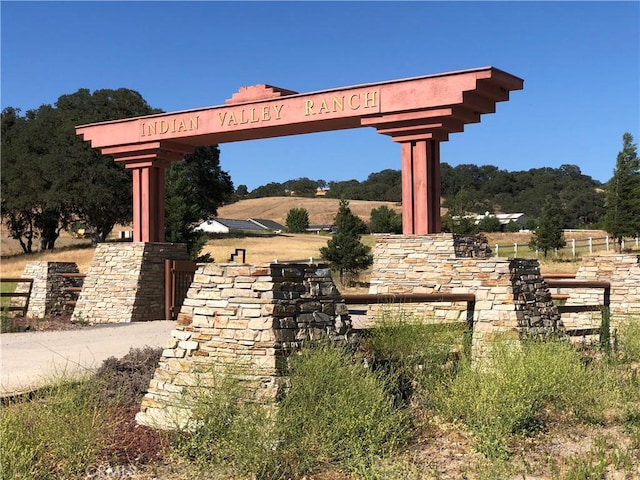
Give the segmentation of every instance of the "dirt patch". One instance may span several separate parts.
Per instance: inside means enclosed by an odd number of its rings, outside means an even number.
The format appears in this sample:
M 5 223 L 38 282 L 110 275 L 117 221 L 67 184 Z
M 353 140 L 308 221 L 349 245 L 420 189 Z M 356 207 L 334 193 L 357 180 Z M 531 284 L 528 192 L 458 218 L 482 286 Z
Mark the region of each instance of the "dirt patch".
M 89 325 L 83 322 L 72 322 L 70 316 L 58 316 L 56 317 L 50 317 L 42 319 L 38 319 L 23 317 L 19 317 L 7 318 L 2 320 L 2 329 L 1 333 L 12 333 L 34 331 L 54 331 L 75 330 L 85 328 Z

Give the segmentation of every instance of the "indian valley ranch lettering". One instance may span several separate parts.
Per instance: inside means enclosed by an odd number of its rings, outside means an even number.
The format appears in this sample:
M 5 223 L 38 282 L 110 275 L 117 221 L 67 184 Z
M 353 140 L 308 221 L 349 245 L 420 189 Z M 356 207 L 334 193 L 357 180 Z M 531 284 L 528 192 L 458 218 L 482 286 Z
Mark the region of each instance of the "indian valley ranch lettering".
M 324 115 L 333 113 L 363 109 L 379 108 L 379 92 L 375 90 L 356 94 L 327 96 L 317 100 L 308 99 L 303 102 L 304 116 Z M 286 112 L 285 104 L 275 104 L 258 107 L 237 108 L 230 111 L 223 111 L 217 112 L 217 120 L 220 127 L 227 127 L 250 124 L 257 124 L 282 119 L 283 112 Z
M 185 118 L 166 120 L 144 122 L 140 123 L 141 137 L 162 134 L 184 132 L 198 130 L 199 124 L 199 116 Z
M 347 109 L 354 111 L 361 108 L 365 109 L 378 107 L 378 91 L 368 91 L 363 94 L 357 93 L 346 95 L 328 97 L 324 97 L 319 101 L 309 100 L 305 100 L 305 116 L 318 115 L 333 113 Z
M 273 105 L 267 105 L 260 107 L 243 108 L 229 112 L 226 111 L 217 113 L 218 120 L 221 127 L 228 126 L 241 125 L 251 123 L 267 122 L 273 119 L 276 120 L 280 120 L 283 104 L 275 104 Z
M 329 95 L 311 99 L 305 99 L 302 104 L 298 103 L 295 107 L 302 108 L 302 114 L 306 117 L 336 114 L 367 109 L 378 109 L 380 100 L 379 91 L 373 90 L 367 92 L 336 95 Z M 282 120 L 284 114 L 291 104 L 279 103 L 274 104 L 220 109 L 215 115 L 215 120 L 220 128 L 266 123 Z M 163 120 L 149 120 L 140 123 L 140 136 L 145 137 L 193 131 L 197 131 L 200 126 L 200 116 L 189 116 Z

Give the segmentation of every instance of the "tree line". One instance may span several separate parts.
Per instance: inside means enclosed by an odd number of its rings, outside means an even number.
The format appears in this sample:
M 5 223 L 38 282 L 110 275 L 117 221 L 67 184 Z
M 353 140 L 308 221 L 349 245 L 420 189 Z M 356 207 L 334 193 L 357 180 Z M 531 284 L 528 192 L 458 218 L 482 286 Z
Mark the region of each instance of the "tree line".
M 489 165 L 481 166 L 470 164 L 463 164 L 452 167 L 444 161 L 441 165 L 441 191 L 444 207 L 451 208 L 461 201 L 465 204 L 465 210 L 470 213 L 524 213 L 529 219 L 536 219 L 541 215 L 545 197 L 550 196 L 559 201 L 563 209 L 562 223 L 564 228 L 588 228 L 597 226 L 604 215 L 605 191 L 607 186 L 583 173 L 577 165 L 563 165 L 558 168 L 540 168 L 512 172 Z M 243 189 L 241 198 L 254 198 L 291 195 L 309 197 L 315 196 L 318 189 L 326 189 L 325 197 L 340 199 L 401 202 L 401 170 L 386 169 L 369 175 L 364 181 L 355 180 L 339 181 L 312 180 L 306 177 L 278 183 L 274 182 L 258 187 L 250 192 Z
M 1 202 L 2 218 L 12 238 L 18 240 L 24 253 L 53 249 L 61 231 L 81 224 L 94 243 L 104 241 L 117 223 L 129 223 L 132 218 L 132 173 L 81 139 L 74 131 L 77 125 L 162 113 L 160 109 L 151 107 L 138 92 L 123 88 L 97 90 L 92 93 L 86 88 L 72 94 L 60 96 L 54 105 L 47 104 L 23 114 L 19 108 L 11 107 L 3 109 L 1 119 L 2 151 Z M 230 176 L 220 168 L 218 146 L 200 147 L 192 154 L 173 164 L 166 174 L 166 226 L 165 237 L 169 242 L 186 242 L 193 255 L 204 242 L 193 230 L 192 223 L 217 213 L 218 206 L 230 201 L 235 192 Z

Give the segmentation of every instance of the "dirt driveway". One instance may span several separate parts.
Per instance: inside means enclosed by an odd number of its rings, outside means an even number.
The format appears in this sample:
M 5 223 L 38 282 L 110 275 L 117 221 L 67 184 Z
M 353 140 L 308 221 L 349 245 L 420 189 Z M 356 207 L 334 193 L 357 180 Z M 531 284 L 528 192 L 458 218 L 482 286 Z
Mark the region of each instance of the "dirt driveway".
M 0 334 L 0 396 L 6 396 L 31 390 L 46 383 L 51 379 L 65 375 L 72 375 L 97 369 L 104 360 L 112 356 L 119 358 L 127 354 L 131 348 L 162 347 L 169 338 L 175 322 L 169 321 L 155 321 L 122 324 L 90 326 L 75 330 L 14 333 Z

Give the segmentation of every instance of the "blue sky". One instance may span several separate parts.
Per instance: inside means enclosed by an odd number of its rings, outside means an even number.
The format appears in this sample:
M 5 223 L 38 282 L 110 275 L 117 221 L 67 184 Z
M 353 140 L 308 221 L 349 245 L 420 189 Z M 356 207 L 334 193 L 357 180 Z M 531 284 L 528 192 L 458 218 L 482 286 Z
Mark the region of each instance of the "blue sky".
M 480 124 L 466 125 L 465 132 L 454 134 L 441 146 L 441 160 L 453 166 L 464 163 L 495 166 L 511 171 L 574 164 L 597 180 L 606 181 L 611 177 L 624 132 L 630 132 L 637 143 L 640 137 L 640 2 L 171 2 L 19 2 L 1 1 L 1 104 L 27 110 L 55 103 L 58 97 L 81 89 L 129 88 L 140 92 L 150 105 L 168 112 L 223 104 L 239 87 L 263 83 L 305 92 L 493 65 L 525 80 L 523 91 L 512 92 L 510 101 L 498 104 L 496 114 L 484 115 Z M 364 180 L 368 174 L 389 168 L 400 169 L 400 146 L 372 129 L 357 129 L 220 145 L 222 168 L 230 173 L 235 185 L 246 184 L 250 190 L 267 183 L 303 177 L 328 180 Z

